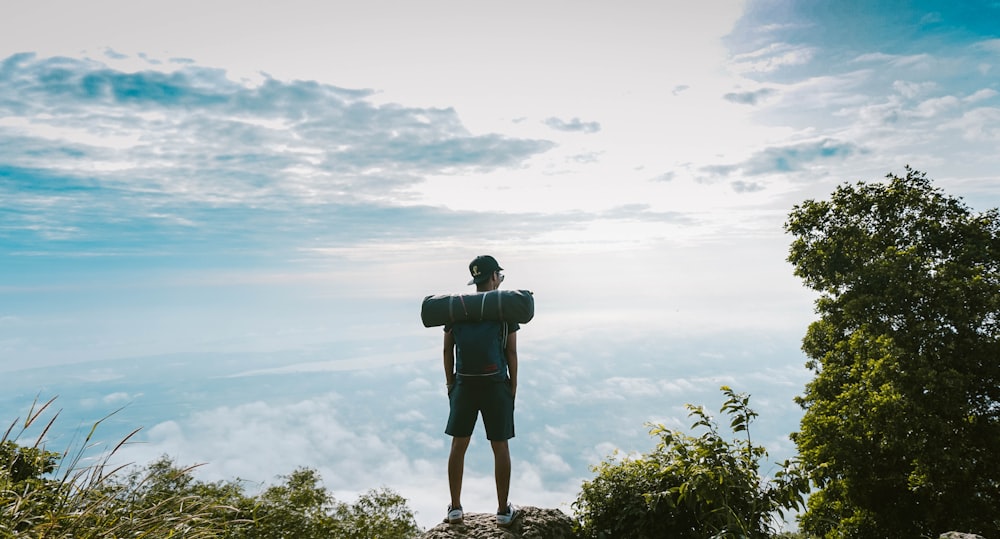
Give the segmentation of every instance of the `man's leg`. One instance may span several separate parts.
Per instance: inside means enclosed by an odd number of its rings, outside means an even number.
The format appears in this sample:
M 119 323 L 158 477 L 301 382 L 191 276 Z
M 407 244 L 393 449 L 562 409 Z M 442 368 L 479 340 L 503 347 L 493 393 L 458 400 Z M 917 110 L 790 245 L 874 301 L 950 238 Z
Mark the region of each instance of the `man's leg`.
M 495 476 L 498 504 L 498 513 L 506 513 L 508 505 L 508 501 L 511 473 L 511 463 L 508 443 L 505 439 L 504 441 L 490 441 L 494 455 L 495 465 Z
M 464 462 L 465 454 L 471 440 L 471 436 L 467 437 L 453 437 L 448 462 L 448 475 L 451 500 L 451 507 L 456 508 L 461 507 L 461 493 L 464 470 Z

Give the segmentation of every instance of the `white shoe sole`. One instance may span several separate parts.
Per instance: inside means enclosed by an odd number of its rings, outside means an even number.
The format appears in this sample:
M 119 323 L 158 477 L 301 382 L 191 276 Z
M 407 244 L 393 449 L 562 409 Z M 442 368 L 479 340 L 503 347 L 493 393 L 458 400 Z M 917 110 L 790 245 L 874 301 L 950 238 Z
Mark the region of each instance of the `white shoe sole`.
M 520 516 L 520 511 L 515 510 L 511 517 L 509 521 L 503 522 L 497 519 L 496 525 L 501 528 L 507 528 L 511 527 L 514 523 Z

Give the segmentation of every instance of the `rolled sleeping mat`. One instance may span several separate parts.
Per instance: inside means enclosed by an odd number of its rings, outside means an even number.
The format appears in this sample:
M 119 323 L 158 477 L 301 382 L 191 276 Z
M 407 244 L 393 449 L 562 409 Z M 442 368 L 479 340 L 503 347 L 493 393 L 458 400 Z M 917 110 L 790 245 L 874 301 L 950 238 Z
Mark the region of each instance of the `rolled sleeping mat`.
M 495 290 L 493 291 L 465 294 L 432 295 L 424 298 L 421 307 L 421 318 L 425 327 L 439 326 L 459 322 L 473 322 L 487 320 L 513 322 L 523 324 L 530 321 L 534 314 L 533 292 L 526 290 Z

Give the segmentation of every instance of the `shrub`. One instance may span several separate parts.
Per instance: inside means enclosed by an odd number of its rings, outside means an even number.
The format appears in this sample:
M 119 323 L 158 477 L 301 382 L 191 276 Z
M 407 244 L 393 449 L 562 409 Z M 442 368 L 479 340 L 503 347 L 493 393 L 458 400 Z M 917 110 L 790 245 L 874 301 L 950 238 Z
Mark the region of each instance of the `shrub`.
M 89 466 L 81 465 L 92 446 L 92 437 L 103 419 L 94 424 L 78 451 L 58 453 L 45 450 L 43 441 L 59 414 L 55 413 L 32 445 L 20 445 L 20 440 L 51 405 L 54 399 L 41 405 L 34 401 L 22 425 L 17 419 L 0 439 L 0 539 L 92 539 L 112 537 L 170 537 L 180 539 L 270 539 L 274 537 L 368 539 L 412 539 L 421 533 L 404 498 L 387 489 L 368 491 L 354 505 L 337 502 L 322 485 L 317 471 L 302 467 L 284 479 L 285 483 L 269 487 L 259 496 L 246 496 L 238 481 L 207 483 L 197 481 L 190 473 L 198 466 L 178 467 L 166 456 L 145 467 L 109 466 L 110 459 L 138 432 L 138 428 Z
M 41 433 L 31 446 L 22 446 L 18 442 L 54 402 L 54 398 L 41 405 L 36 400 L 32 405 L 23 424 L 18 428 L 19 420 L 15 420 L 0 439 L 0 537 L 42 537 L 54 539 L 82 539 L 112 537 L 181 537 L 188 539 L 213 536 L 215 507 L 211 500 L 177 494 L 167 494 L 155 504 L 136 504 L 136 489 L 145 482 L 122 482 L 116 480 L 121 468 L 109 467 L 109 460 L 138 430 L 132 432 L 92 465 L 80 465 L 91 446 L 94 433 L 103 419 L 94 424 L 81 445 L 75 452 L 56 453 L 44 449 L 45 438 L 58 416 L 58 411 L 42 427 Z
M 636 458 L 612 456 L 594 468 L 598 476 L 583 484 L 581 493 L 573 505 L 578 518 L 578 534 L 587 539 L 635 538 L 650 539 L 666 537 L 695 539 L 733 537 L 763 538 L 771 536 L 783 509 L 801 509 L 808 482 L 793 463 L 786 461 L 773 480 L 767 481 L 759 475 L 759 462 L 767 455 L 763 447 L 752 445 L 749 427 L 757 415 L 749 406 L 749 397 L 724 386 L 720 389 L 728 398 L 721 410 L 729 415 L 731 430 L 744 436 L 728 441 L 720 435 L 717 425 L 702 407 L 687 405 L 689 416 L 696 420 L 691 428 L 705 431 L 699 436 L 693 436 L 658 425 L 650 425 L 650 435 L 660 438 L 654 451 Z

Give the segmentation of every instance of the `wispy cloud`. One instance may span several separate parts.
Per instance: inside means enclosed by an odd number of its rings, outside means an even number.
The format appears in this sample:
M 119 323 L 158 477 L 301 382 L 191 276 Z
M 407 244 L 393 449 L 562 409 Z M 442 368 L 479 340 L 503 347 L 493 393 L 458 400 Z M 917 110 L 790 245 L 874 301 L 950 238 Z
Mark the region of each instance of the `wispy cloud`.
M 959 9 L 945 2 L 903 7 L 850 1 L 822 8 L 808 4 L 752 5 L 734 29 L 732 67 L 749 80 L 746 87 L 776 89 L 764 99 L 748 91 L 734 91 L 724 97 L 730 101 L 755 105 L 754 116 L 787 129 L 788 138 L 776 137 L 738 162 L 705 164 L 699 170 L 731 179 L 736 192 L 752 192 L 768 185 L 756 176 L 771 173 L 794 173 L 807 170 L 842 176 L 846 168 L 866 172 L 909 163 L 931 169 L 945 166 L 950 169 L 990 167 L 995 161 L 995 110 L 1000 108 L 995 81 L 996 27 L 982 23 L 998 9 L 988 2 Z M 777 17 L 783 24 L 764 25 Z M 800 142 L 806 136 L 814 142 Z
M 771 44 L 756 50 L 734 56 L 733 65 L 737 71 L 745 73 L 769 73 L 777 71 L 783 68 L 807 64 L 812 60 L 816 52 L 815 47 L 803 46 L 781 42 Z
M 958 118 L 981 114 L 978 110 L 983 108 L 990 109 L 989 104 L 995 102 L 999 92 L 989 87 L 971 91 L 967 95 L 951 94 L 928 96 L 928 92 L 936 89 L 936 85 L 917 85 L 897 82 L 892 85 L 898 94 L 888 96 L 883 100 L 867 104 L 858 108 L 856 113 L 860 119 L 872 126 L 878 127 L 891 125 L 900 134 L 919 130 L 920 132 L 948 130 Z
M 738 193 L 752 193 L 762 191 L 766 189 L 766 186 L 762 183 L 743 180 L 737 180 L 731 183 L 734 190 Z
M 971 110 L 965 113 L 959 118 L 949 121 L 941 126 L 946 129 L 956 129 L 960 131 L 964 140 L 994 144 L 1000 143 L 1000 107 L 985 107 Z
M 0 241 L 5 254 L 18 256 L 101 257 L 275 257 L 316 259 L 357 246 L 379 253 L 413 249 L 413 244 L 469 237 L 498 242 L 512 234 L 550 244 L 552 231 L 583 231 L 594 222 L 620 224 L 625 235 L 641 222 L 688 226 L 696 221 L 685 213 L 656 211 L 646 205 L 626 205 L 604 211 L 526 212 L 488 212 L 417 204 L 412 191 L 428 177 L 473 176 L 519 165 L 554 146 L 552 141 L 468 133 L 453 109 L 415 108 L 395 104 L 373 105 L 369 90 L 350 90 L 307 81 L 263 80 L 256 84 L 228 79 L 225 72 L 186 63 L 167 71 L 122 72 L 92 60 L 17 55 L 4 61 L 0 70 L 0 90 L 6 98 L 0 105 L 0 194 L 6 202 L 0 212 Z M 601 128 L 597 122 L 550 119 L 550 125 L 591 134 Z M 592 163 L 597 154 L 579 154 L 576 162 Z
M 222 70 L 186 66 L 172 72 L 146 71 L 131 73 L 116 71 L 92 61 L 19 55 L 4 60 L 0 72 L 5 118 L 29 118 L 29 124 L 4 130 L 6 141 L 20 136 L 39 145 L 27 157 L 5 151 L 3 161 L 28 167 L 43 162 L 31 157 L 48 150 L 47 157 L 60 153 L 87 159 L 112 159 L 153 180 L 162 190 L 176 194 L 164 177 L 170 172 L 210 173 L 212 180 L 264 170 L 268 184 L 248 191 L 268 195 L 267 186 L 294 195 L 331 199 L 344 198 L 344 190 L 377 194 L 394 185 L 418 181 L 417 173 L 445 173 L 456 170 L 509 166 L 551 147 L 551 142 L 469 134 L 452 109 L 409 108 L 399 105 L 376 106 L 369 101 L 370 90 L 352 90 L 306 81 L 283 82 L 269 78 L 257 87 L 230 80 Z M 73 129 L 99 137 L 131 135 L 137 143 L 112 155 L 91 140 L 83 145 L 71 137 L 47 136 L 49 128 Z M 207 189 L 203 182 L 186 185 L 203 187 L 187 195 L 237 197 L 236 190 Z M 184 155 L 184 169 L 168 168 L 167 159 Z M 239 193 L 254 185 L 252 180 L 241 182 Z
M 931 91 L 937 87 L 936 83 L 932 81 L 916 82 L 905 80 L 897 80 L 892 83 L 892 88 L 904 97 L 911 99 Z
M 97 61 L 18 54 L 0 62 L 0 194 L 5 202 L 0 218 L 0 232 L 10 245 L 60 240 L 109 241 L 151 245 L 158 234 L 178 235 L 194 227 L 216 234 L 243 228 L 252 214 L 257 226 L 254 235 L 268 235 L 297 223 L 313 221 L 319 211 L 325 216 L 379 214 L 408 200 L 407 190 L 428 176 L 483 172 L 516 165 L 554 146 L 550 141 L 512 138 L 492 133 L 473 135 L 465 129 L 454 110 L 373 104 L 370 90 L 351 90 L 313 82 L 266 79 L 258 84 L 230 80 L 224 71 L 186 64 L 171 71 L 120 72 Z M 367 222 L 364 218 L 350 221 L 355 227 Z
M 756 105 L 761 101 L 775 94 L 776 90 L 769 88 L 762 88 L 754 91 L 738 92 L 734 92 L 728 93 L 723 96 L 726 100 L 736 103 L 741 104 Z
M 702 170 L 714 175 L 731 175 L 737 173 L 750 176 L 793 172 L 801 170 L 813 163 L 834 159 L 839 160 L 866 151 L 853 143 L 827 139 L 765 148 L 741 162 L 728 165 L 710 166 Z M 751 192 L 760 190 L 761 186 L 756 183 L 748 183 L 744 181 L 735 186 L 739 192 Z
M 544 124 L 556 130 L 572 132 L 595 133 L 601 130 L 601 126 L 599 122 L 590 121 L 586 122 L 575 117 L 568 121 L 554 117 L 544 120 Z
M 886 64 L 893 67 L 915 67 L 926 66 L 935 59 L 933 56 L 924 53 L 918 54 L 890 54 L 879 52 L 873 52 L 860 55 L 853 60 L 857 63 L 865 63 Z
M 693 222 L 692 216 L 682 212 L 660 211 L 655 211 L 647 204 L 636 203 L 622 206 L 593 214 L 595 218 L 610 220 L 638 220 L 650 222 L 669 222 L 685 224 L 689 224 Z
M 994 39 L 988 39 L 977 42 L 974 46 L 979 49 L 987 51 L 998 54 L 1000 54 L 1000 38 L 996 38 Z

